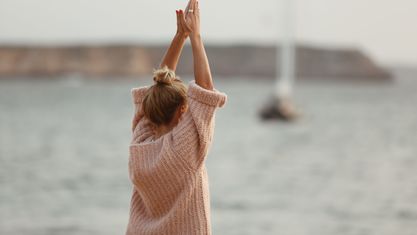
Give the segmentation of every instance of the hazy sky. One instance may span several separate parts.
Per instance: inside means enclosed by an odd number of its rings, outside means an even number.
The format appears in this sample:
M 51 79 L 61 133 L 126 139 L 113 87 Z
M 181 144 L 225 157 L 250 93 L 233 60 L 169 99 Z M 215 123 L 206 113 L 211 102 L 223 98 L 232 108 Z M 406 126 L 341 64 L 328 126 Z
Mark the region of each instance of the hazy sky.
M 65 44 L 80 43 L 133 42 L 168 43 L 176 30 L 175 8 L 185 7 L 187 0 L 39 0 L 0 0 L 0 43 Z M 384 64 L 400 64 L 417 65 L 417 10 L 417 0 L 296 0 L 296 38 L 301 42 L 323 46 L 359 47 Z M 200 0 L 202 27 L 202 33 L 206 42 L 232 44 L 242 42 L 265 44 L 273 44 L 280 35 L 282 13 L 280 8 L 281 0 L 248 1 L 244 0 Z

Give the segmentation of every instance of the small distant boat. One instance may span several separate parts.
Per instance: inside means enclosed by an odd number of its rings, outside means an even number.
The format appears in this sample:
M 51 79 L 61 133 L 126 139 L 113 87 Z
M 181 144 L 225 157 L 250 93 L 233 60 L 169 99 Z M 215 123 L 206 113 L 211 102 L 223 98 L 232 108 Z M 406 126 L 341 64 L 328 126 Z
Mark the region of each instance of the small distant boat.
M 276 84 L 273 96 L 265 104 L 260 111 L 260 116 L 263 120 L 272 119 L 277 119 L 287 121 L 295 120 L 298 116 L 298 114 L 292 101 L 292 97 L 295 73 L 295 57 L 294 20 L 294 0 L 282 0 L 283 2 L 282 12 L 283 18 L 283 25 L 282 23 L 283 35 L 281 41 L 277 40 L 277 45 Z M 279 52 L 280 45 L 282 45 L 282 51 Z M 281 56 L 281 60 L 278 60 L 279 56 Z

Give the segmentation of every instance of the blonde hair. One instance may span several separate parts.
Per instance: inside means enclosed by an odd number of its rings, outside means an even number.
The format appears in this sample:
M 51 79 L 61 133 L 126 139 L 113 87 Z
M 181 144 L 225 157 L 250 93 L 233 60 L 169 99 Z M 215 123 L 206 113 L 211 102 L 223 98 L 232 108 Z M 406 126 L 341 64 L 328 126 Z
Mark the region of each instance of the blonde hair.
M 167 125 L 171 122 L 178 107 L 186 103 L 187 95 L 187 87 L 177 75 L 176 77 L 175 71 L 171 70 L 166 65 L 162 68 L 156 69 L 153 70 L 153 79 L 156 83 L 147 90 L 143 100 L 142 107 L 145 117 L 149 119 L 155 126 Z

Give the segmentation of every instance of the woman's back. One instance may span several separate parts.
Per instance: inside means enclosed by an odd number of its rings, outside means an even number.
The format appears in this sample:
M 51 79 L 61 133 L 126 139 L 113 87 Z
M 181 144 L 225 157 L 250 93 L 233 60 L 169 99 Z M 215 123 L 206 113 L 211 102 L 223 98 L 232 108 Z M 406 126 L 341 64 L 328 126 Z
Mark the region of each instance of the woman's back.
M 187 92 L 189 109 L 183 115 L 177 126 L 168 133 L 153 141 L 153 134 L 148 120 L 138 113 L 141 108 L 143 97 L 148 87 L 132 88 L 132 95 L 136 110 L 133 120 L 133 137 L 129 149 L 129 174 L 133 184 L 133 192 L 132 196 L 129 222 L 126 234 L 211 234 L 210 223 L 210 208 L 207 173 L 204 162 L 213 137 L 215 110 L 225 104 L 227 97 L 224 93 L 204 89 L 191 81 Z

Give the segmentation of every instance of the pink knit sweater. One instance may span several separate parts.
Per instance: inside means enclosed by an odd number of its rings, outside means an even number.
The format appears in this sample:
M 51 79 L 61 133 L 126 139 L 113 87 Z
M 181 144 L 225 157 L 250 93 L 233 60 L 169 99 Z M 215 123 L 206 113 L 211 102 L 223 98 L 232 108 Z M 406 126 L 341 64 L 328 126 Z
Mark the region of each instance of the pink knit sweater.
M 148 87 L 140 87 L 131 89 L 135 109 L 135 113 L 132 124 L 133 136 L 129 149 L 129 175 L 133 185 L 133 191 L 130 204 L 130 216 L 127 228 L 126 235 L 204 235 L 211 234 L 210 207 L 208 180 L 205 164 L 205 160 L 213 137 L 215 114 L 216 109 L 223 106 L 227 99 L 226 94 L 220 92 L 215 89 L 211 91 L 198 86 L 195 81 L 191 81 L 188 86 L 188 111 L 184 113 L 179 122 L 170 132 L 155 140 L 147 119 L 139 113 L 143 97 Z

